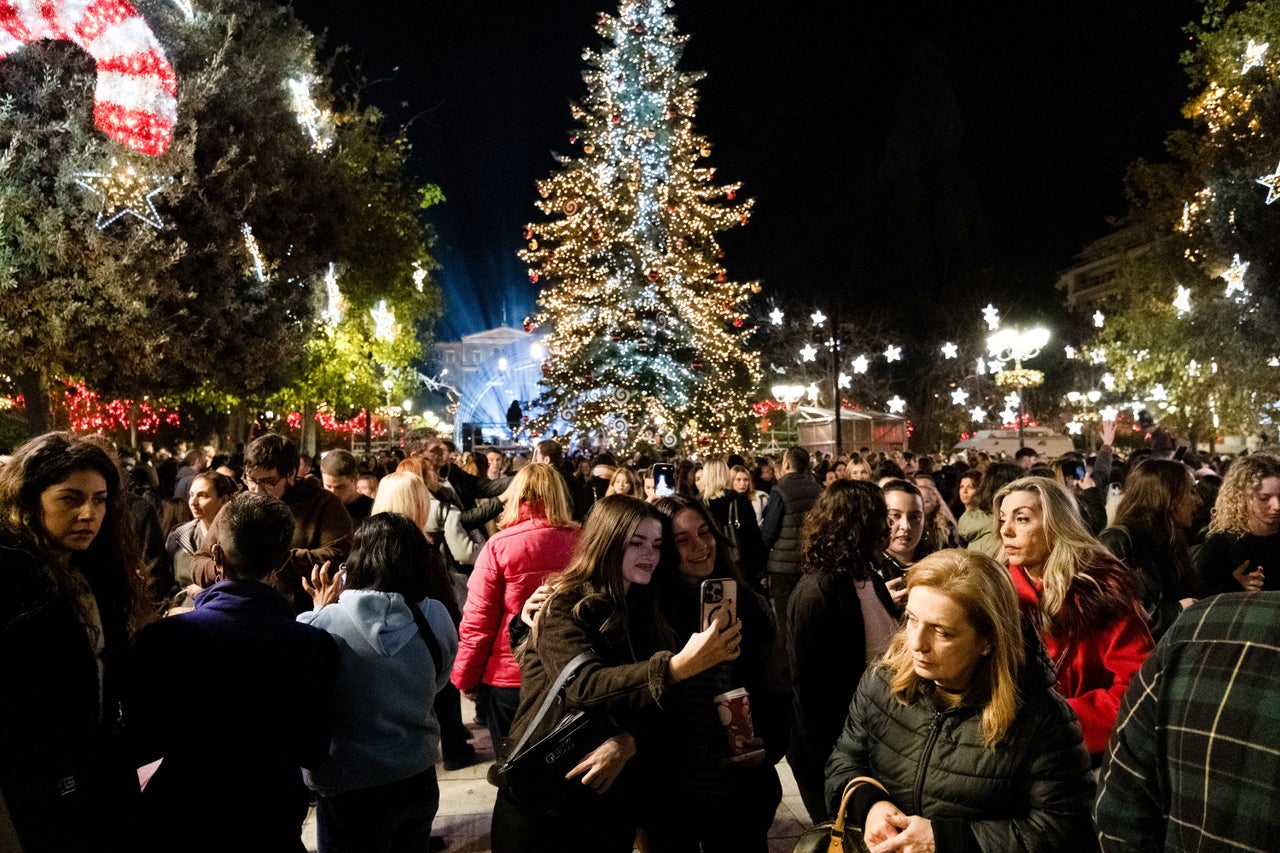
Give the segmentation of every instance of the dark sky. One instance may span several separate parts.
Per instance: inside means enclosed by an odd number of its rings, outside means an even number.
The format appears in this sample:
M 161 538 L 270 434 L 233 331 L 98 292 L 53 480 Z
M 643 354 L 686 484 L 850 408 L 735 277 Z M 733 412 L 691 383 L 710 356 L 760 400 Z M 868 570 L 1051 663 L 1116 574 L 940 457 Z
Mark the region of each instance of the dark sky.
M 918 4 L 889 3 L 867 12 L 854 4 L 724 3 L 707 0 L 676 0 L 679 30 L 690 35 L 683 68 L 707 72 L 695 126 L 712 141 L 719 181 L 740 181 L 757 203 L 751 225 L 725 235 L 726 265 L 735 278 L 763 280 L 761 303 L 803 301 L 835 286 L 873 309 L 887 298 L 858 273 L 854 249 L 866 221 L 878 216 L 880 202 L 867 193 L 902 109 L 903 81 L 928 64 L 935 87 L 954 99 L 961 137 L 955 168 L 972 187 L 987 240 L 992 297 L 1041 304 L 1060 300 L 1051 283 L 1086 241 L 1106 233 L 1106 217 L 1124 213 L 1123 175 L 1135 158 L 1160 159 L 1164 136 L 1180 122 L 1179 109 L 1189 90 L 1177 56 L 1191 44 L 1181 28 L 1194 16 L 1193 0 L 1126 0 L 957 4 L 943 12 Z M 418 0 L 414 2 L 298 0 L 299 17 L 326 36 L 326 51 L 345 44 L 334 74 L 340 83 L 365 77 L 365 98 L 410 128 L 416 178 L 441 185 L 449 202 L 433 213 L 447 314 L 436 334 L 446 340 L 533 313 L 536 291 L 518 257 L 524 223 L 537 217 L 534 181 L 553 171 L 552 151 L 568 149 L 569 103 L 583 94 L 581 49 L 599 44 L 593 25 L 598 12 L 617 8 L 604 0 Z

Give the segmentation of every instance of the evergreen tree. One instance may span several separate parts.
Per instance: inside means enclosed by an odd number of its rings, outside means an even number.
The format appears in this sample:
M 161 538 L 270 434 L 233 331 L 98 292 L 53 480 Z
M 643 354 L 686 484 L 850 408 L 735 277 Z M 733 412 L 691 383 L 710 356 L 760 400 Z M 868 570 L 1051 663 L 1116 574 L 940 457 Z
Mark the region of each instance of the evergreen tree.
M 605 41 L 600 51 L 585 50 L 587 95 L 571 112 L 578 124 L 571 141 L 581 153 L 556 157 L 562 168 L 538 184 L 538 206 L 550 219 L 527 226 L 528 248 L 520 252 L 534 282 L 543 282 L 537 322 L 550 327 L 542 403 L 547 410 L 534 426 L 555 429 L 562 420 L 573 433 L 607 446 L 617 440 L 666 443 L 704 452 L 740 445 L 751 417 L 748 396 L 759 375 L 758 359 L 743 346 L 746 302 L 759 285 L 730 281 L 716 234 L 748 221 L 752 201 L 736 201 L 739 185 L 716 186 L 713 168 L 704 165 L 711 144 L 693 129 L 699 74 L 677 70 L 686 37 L 677 33 L 668 0 L 623 0 L 616 16 L 601 14 L 596 29 Z

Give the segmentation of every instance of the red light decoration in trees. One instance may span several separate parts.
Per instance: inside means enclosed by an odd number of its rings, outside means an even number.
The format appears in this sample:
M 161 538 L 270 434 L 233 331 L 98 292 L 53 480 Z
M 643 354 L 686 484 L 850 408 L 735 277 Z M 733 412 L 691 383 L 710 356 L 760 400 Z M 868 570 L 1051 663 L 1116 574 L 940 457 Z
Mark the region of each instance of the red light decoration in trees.
M 145 19 L 126 0 L 92 0 L 88 2 L 0 0 L 0 60 L 31 42 L 48 39 L 71 41 L 85 50 L 96 61 L 95 125 L 111 138 L 142 153 L 154 156 L 164 153 L 171 142 L 176 121 L 176 75 Z

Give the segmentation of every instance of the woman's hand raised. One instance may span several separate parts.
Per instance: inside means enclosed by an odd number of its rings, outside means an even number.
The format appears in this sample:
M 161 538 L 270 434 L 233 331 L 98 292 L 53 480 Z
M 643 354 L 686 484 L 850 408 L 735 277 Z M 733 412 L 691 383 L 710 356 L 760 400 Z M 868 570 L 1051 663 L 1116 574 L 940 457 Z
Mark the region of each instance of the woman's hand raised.
M 337 602 L 342 588 L 342 584 L 338 576 L 329 576 L 330 561 L 326 561 L 323 565 L 313 567 L 310 580 L 305 575 L 302 579 L 303 590 L 312 598 L 313 608 L 317 610 L 324 606 Z
M 727 614 L 720 611 L 706 630 L 693 634 L 682 650 L 674 655 L 670 660 L 671 683 L 676 683 L 698 674 L 722 662 L 735 659 L 740 655 L 741 637 L 741 619 L 735 619 L 733 624 L 726 627 Z

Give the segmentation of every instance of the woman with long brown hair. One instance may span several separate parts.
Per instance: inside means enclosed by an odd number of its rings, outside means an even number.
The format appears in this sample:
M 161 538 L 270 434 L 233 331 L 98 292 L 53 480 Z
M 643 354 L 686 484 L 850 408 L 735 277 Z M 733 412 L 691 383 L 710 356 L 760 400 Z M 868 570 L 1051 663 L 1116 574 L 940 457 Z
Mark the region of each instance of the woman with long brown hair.
M 1074 849 L 1092 834 L 1090 815 L 1093 787 L 1079 726 L 1052 687 L 1052 671 L 1034 634 L 1023 630 L 1016 595 L 1004 568 L 986 555 L 951 548 L 916 562 L 909 573 L 905 622 L 882 659 L 863 676 L 849 710 L 848 719 L 827 765 L 826 796 L 833 813 L 838 808 L 847 783 L 860 776 L 873 781 L 858 789 L 850 808 L 852 822 L 864 827 L 863 841 L 878 850 L 978 850 L 991 852 Z
M 118 468 L 101 448 L 66 433 L 48 433 L 25 443 L 0 470 L 0 562 L 4 575 L 4 595 L 0 599 L 0 756 L 0 839 L 15 836 L 25 851 L 110 851 L 131 849 L 129 819 L 138 790 L 136 772 L 123 748 L 124 699 L 130 636 L 148 620 L 153 608 L 145 596 L 138 545 L 124 510 L 125 497 Z

